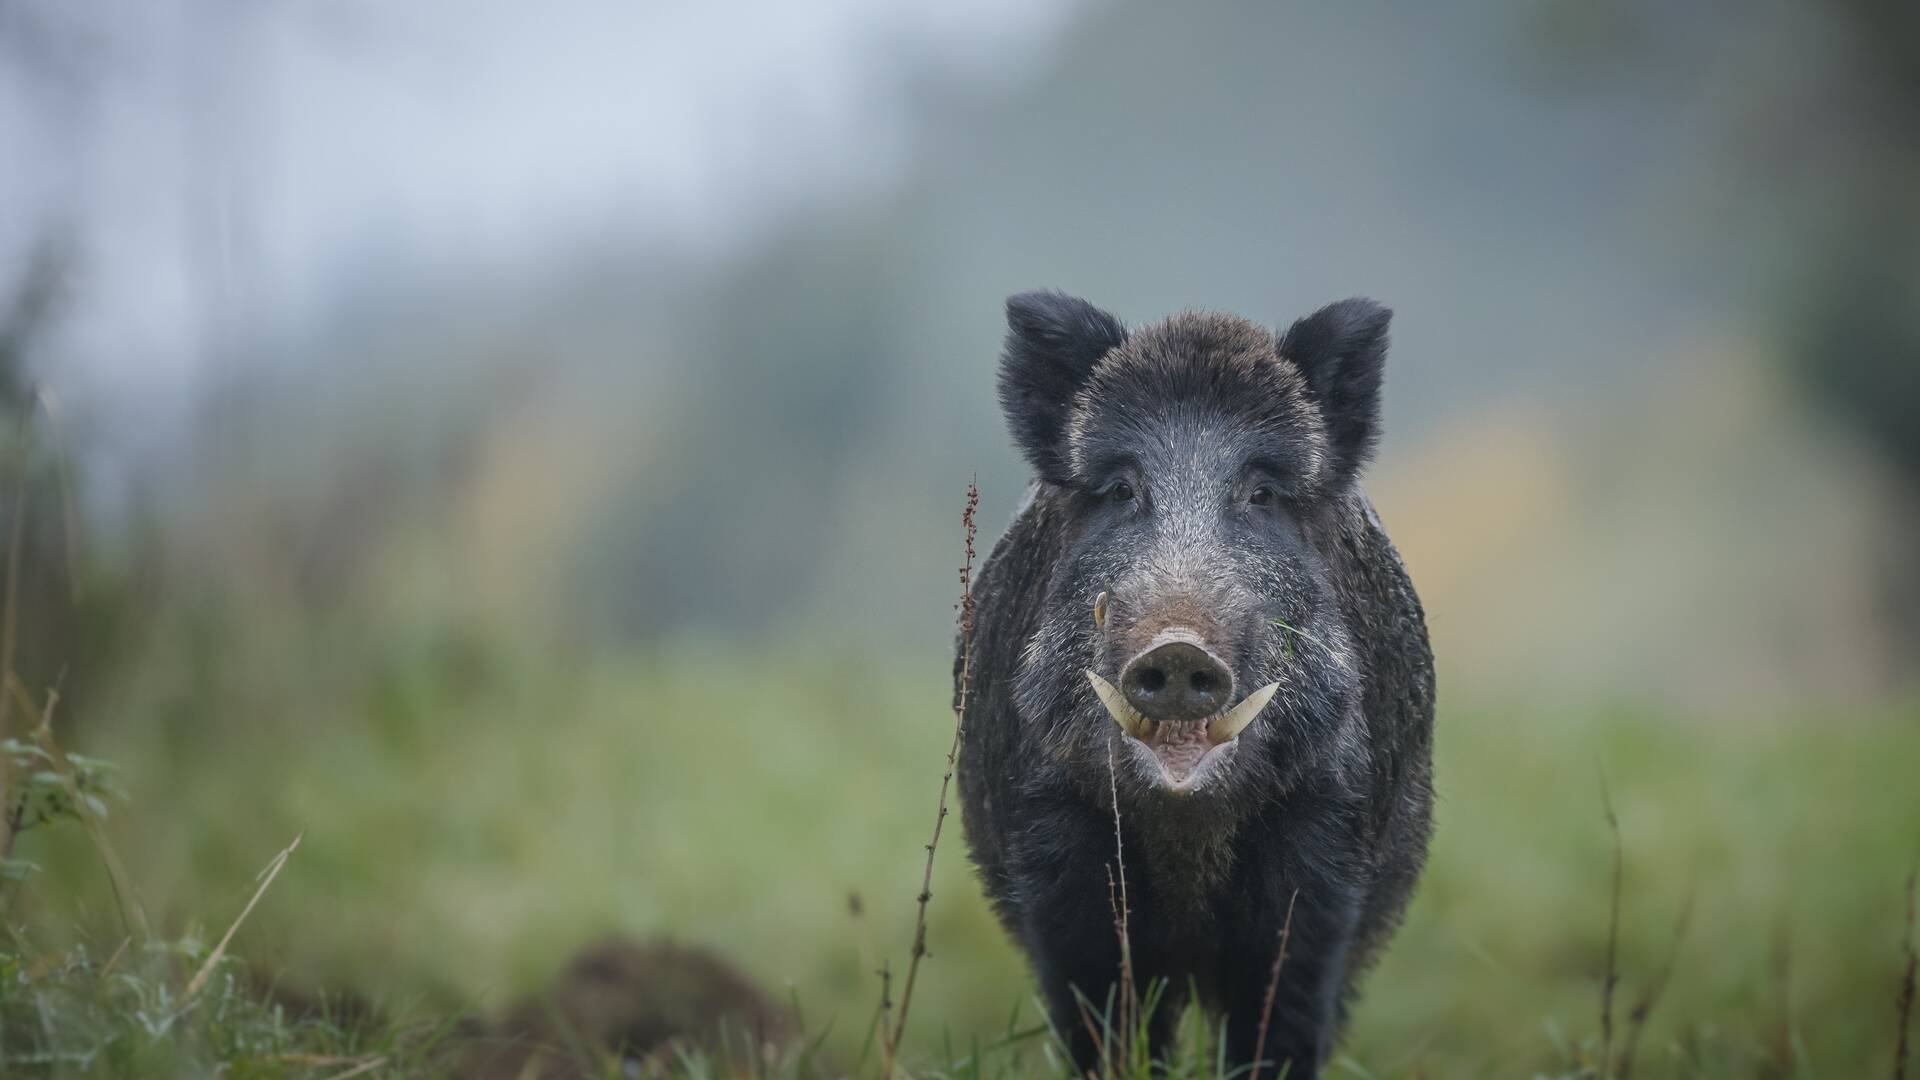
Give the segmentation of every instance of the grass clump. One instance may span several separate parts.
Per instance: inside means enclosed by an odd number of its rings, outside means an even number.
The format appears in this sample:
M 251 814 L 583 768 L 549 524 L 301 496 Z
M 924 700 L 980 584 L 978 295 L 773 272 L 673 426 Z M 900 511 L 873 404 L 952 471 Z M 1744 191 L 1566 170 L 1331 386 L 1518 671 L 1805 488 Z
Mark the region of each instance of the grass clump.
M 204 944 L 192 938 L 135 944 L 128 938 L 103 957 L 83 944 L 55 951 L 39 951 L 17 934 L 0 951 L 0 1073 L 8 1076 L 117 1077 L 225 1076 L 239 1078 L 303 1078 L 366 1075 L 445 1076 L 442 1024 L 408 1028 L 373 1019 L 344 1002 L 292 1005 L 257 983 L 236 959 L 218 958 L 204 984 L 189 993 L 186 973 L 200 968 L 211 957 Z
M 0 739 L 0 792 L 4 792 L 3 901 L 8 912 L 39 866 L 12 853 L 23 835 L 61 826 L 85 830 L 111 884 L 123 935 L 103 957 L 84 939 L 60 948 L 38 948 L 27 930 L 8 924 L 0 950 L 0 1076 L 143 1077 L 220 1075 L 232 1077 L 352 1076 L 382 1069 L 406 1075 L 432 1075 L 438 1039 L 432 1029 L 410 1029 L 380 1021 L 364 1007 L 279 994 L 271 982 L 261 982 L 227 952 L 234 935 L 298 846 L 298 837 L 267 866 L 253 895 L 218 942 L 209 948 L 193 933 L 173 940 L 156 937 L 104 827 L 113 803 L 125 800 L 114 767 L 106 761 L 65 751 L 52 736 L 56 692 L 38 710 L 10 671 L 5 686 L 32 723 L 33 740 Z

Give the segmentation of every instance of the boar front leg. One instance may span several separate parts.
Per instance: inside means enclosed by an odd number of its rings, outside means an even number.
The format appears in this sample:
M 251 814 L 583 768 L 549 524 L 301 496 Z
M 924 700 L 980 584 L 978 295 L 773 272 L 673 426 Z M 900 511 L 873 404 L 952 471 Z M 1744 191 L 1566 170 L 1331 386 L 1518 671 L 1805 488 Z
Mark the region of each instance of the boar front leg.
M 1352 883 L 1309 872 L 1304 860 L 1289 860 L 1277 867 L 1245 874 L 1232 914 L 1224 923 L 1222 988 L 1228 1015 L 1228 1050 L 1232 1064 L 1247 1065 L 1263 1059 L 1262 1076 L 1304 1080 L 1318 1076 L 1338 1034 L 1347 969 L 1359 916 L 1361 890 Z M 1285 956 L 1275 981 L 1274 966 L 1285 929 Z M 1259 1042 L 1264 1019 L 1265 1040 Z
M 1028 818 L 1013 859 L 1021 913 L 1021 941 L 1031 960 L 1054 1028 L 1067 1045 L 1079 1073 L 1101 1072 L 1102 1049 L 1093 1032 L 1101 1031 L 1110 998 L 1116 999 L 1121 970 L 1119 943 L 1110 902 L 1108 868 L 1113 849 L 1112 814 L 1068 796 L 1048 800 Z M 1156 1014 L 1149 1032 L 1150 1049 L 1157 1055 L 1163 1051 L 1172 1028 L 1170 1018 Z M 1129 887 L 1134 897 L 1134 919 L 1140 919 L 1139 889 L 1131 871 Z M 1135 970 L 1135 994 L 1144 995 L 1145 973 Z

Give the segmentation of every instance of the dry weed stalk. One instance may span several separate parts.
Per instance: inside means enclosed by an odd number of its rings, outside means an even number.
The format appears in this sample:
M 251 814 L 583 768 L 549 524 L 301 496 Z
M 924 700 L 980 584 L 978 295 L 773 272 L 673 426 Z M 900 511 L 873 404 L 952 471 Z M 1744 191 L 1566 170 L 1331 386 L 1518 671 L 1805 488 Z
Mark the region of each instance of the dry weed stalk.
M 1695 895 L 1690 889 L 1677 917 L 1667 953 L 1659 970 L 1629 1011 L 1628 1024 L 1618 1065 L 1617 1077 L 1621 1080 L 1629 1080 L 1632 1074 L 1637 1048 L 1646 1023 L 1662 997 L 1675 968 L 1680 947 L 1689 927 Z
M 862 968 L 879 974 L 879 961 L 863 896 L 856 890 L 850 890 L 847 899 L 847 911 L 856 933 L 856 943 Z
M 1619 977 L 1617 960 L 1623 872 L 1622 845 L 1619 826 L 1603 767 L 1600 771 L 1600 787 L 1604 813 L 1611 839 L 1611 878 L 1608 933 L 1601 993 L 1601 1050 L 1602 1062 L 1599 1077 L 1606 1078 L 1613 1076 L 1613 1000 Z
M 1119 990 L 1116 996 L 1116 1007 L 1119 1012 L 1119 1028 L 1129 1040 L 1133 1036 L 1139 1005 L 1131 961 L 1129 921 L 1130 907 L 1127 892 L 1121 817 L 1117 793 L 1117 767 L 1114 740 L 1110 731 L 1109 750 L 1110 798 L 1112 802 L 1117 873 L 1113 866 L 1108 869 L 1110 898 L 1120 955 Z
M 1903 932 L 1903 951 L 1906 961 L 1896 1002 L 1898 1029 L 1894 1075 L 1895 1080 L 1905 1080 L 1907 1063 L 1910 1057 L 1909 1033 L 1916 996 L 1916 981 L 1920 974 L 1920 949 L 1916 948 L 1915 937 L 1917 880 L 1920 880 L 1920 865 L 1916 865 L 1906 880 L 1906 917 Z
M 881 985 L 881 994 L 876 1010 L 876 1021 L 883 1054 L 883 1077 L 890 1077 L 893 1068 L 890 1024 L 892 1015 L 893 1003 L 891 999 L 892 976 L 890 961 L 883 960 L 877 972 Z
M 385 1065 L 387 1061 L 386 1056 L 375 1056 L 343 1071 L 331 1075 L 325 1080 L 347 1080 L 367 1074 Z
M 1792 987 L 1793 948 L 1790 924 L 1783 914 L 1775 924 L 1769 948 L 1768 970 L 1770 982 L 1775 994 L 1775 1018 L 1769 1028 L 1766 1047 L 1769 1075 L 1791 1076 L 1796 1058 Z
M 1084 996 L 1076 995 L 1076 1006 L 1083 1025 L 1100 1054 L 1101 1066 L 1100 1076 L 1106 1080 L 1113 1080 L 1116 1074 L 1110 1051 L 1111 1040 L 1103 1035 L 1099 1025 L 1095 1023 L 1092 1013 Z M 1091 1071 L 1088 1080 L 1092 1080 Z
M 1279 937 L 1278 949 L 1272 967 L 1263 1005 L 1261 1019 L 1257 1032 L 1255 1052 L 1249 1080 L 1258 1080 L 1264 1061 L 1265 1046 L 1271 1017 L 1290 939 L 1291 927 L 1298 891 L 1297 887 L 1291 895 L 1288 908 Z
M 182 1007 L 189 1003 L 211 975 L 224 955 L 234 935 L 265 893 L 301 842 L 305 832 L 303 828 L 293 839 L 290 844 L 275 857 L 262 872 L 260 883 L 251 898 L 243 908 L 187 986 L 181 996 Z
M 973 655 L 974 605 L 971 593 L 977 529 L 975 517 L 980 498 L 976 479 L 969 482 L 962 518 L 965 562 L 958 572 L 962 593 L 958 604 L 961 645 L 961 666 L 956 697 L 954 731 L 940 786 L 936 817 L 929 843 L 925 845 L 926 855 L 921 888 L 918 894 L 915 931 L 893 1027 L 884 1040 L 884 1075 L 891 1077 L 895 1074 L 920 962 L 927 954 L 927 910 L 931 895 L 931 881 L 939 839 L 949 811 L 947 799 L 964 733 L 964 719 L 969 697 Z

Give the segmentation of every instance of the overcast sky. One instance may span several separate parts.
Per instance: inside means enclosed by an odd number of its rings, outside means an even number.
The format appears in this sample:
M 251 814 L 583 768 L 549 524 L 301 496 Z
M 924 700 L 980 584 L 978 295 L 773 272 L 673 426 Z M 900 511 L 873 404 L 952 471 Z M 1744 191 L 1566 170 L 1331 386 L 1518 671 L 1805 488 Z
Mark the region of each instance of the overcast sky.
M 15 0 L 0 7 L 0 289 L 11 289 L 34 245 L 61 237 L 79 254 L 69 320 L 40 365 L 56 385 L 83 395 L 178 398 L 222 344 L 284 337 L 323 310 L 355 279 L 373 275 L 400 288 L 469 275 L 529 275 L 589 243 L 698 259 L 725 256 L 801 206 L 880 190 L 899 174 L 912 148 L 914 103 L 932 92 L 988 90 L 1021 79 L 1070 19 L 1070 0 L 818 0 L 802 3 L 570 1 L 534 5 L 443 0 L 235 3 L 216 0 Z

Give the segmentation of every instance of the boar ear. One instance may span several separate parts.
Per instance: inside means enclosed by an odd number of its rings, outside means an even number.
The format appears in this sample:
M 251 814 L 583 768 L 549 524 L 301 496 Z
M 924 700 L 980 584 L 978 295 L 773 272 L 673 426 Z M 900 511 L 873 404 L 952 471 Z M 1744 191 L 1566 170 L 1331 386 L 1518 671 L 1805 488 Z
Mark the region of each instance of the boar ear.
M 1099 360 L 1126 340 L 1126 330 L 1115 317 L 1083 301 L 1050 290 L 1018 294 L 1006 300 L 1007 333 L 998 378 L 999 399 L 1016 442 L 1042 480 L 1065 485 L 1072 479 L 1063 444 L 1064 427 L 1074 398 Z
M 1371 457 L 1379 433 L 1380 391 L 1392 311 L 1371 299 L 1355 298 L 1334 303 L 1294 323 L 1278 342 L 1279 355 L 1293 363 L 1305 377 L 1310 396 L 1321 411 L 1331 446 L 1329 469 L 1336 485 L 1350 481 Z

